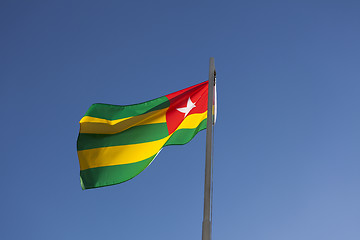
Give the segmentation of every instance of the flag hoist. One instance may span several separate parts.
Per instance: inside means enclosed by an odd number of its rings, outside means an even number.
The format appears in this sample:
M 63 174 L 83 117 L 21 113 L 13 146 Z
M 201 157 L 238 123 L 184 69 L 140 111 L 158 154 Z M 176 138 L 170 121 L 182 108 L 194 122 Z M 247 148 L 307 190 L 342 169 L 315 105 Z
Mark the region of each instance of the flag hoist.
M 201 130 L 207 129 L 206 140 L 206 151 L 205 174 L 203 236 L 203 240 L 211 240 L 211 224 L 212 172 L 211 168 L 212 157 L 213 109 L 216 109 L 214 98 L 215 75 L 214 58 L 210 58 L 209 80 L 176 92 L 142 103 L 130 105 L 93 104 L 88 110 L 80 121 L 80 130 L 77 142 L 77 149 L 80 166 L 80 173 L 81 185 L 83 189 L 88 189 L 107 186 L 121 183 L 131 179 L 140 173 L 151 163 L 164 146 L 186 144 Z

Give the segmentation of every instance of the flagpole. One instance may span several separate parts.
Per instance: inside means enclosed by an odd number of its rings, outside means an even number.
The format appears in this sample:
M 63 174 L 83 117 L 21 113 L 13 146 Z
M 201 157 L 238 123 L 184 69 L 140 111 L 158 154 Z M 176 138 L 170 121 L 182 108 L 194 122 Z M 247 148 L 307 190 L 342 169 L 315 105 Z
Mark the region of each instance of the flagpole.
M 204 196 L 204 207 L 202 231 L 202 240 L 211 240 L 212 224 L 211 214 L 212 208 L 211 210 L 212 203 L 211 205 L 212 198 L 211 200 L 212 178 L 212 165 L 211 167 L 212 159 L 212 147 L 213 113 L 213 99 L 214 91 L 215 73 L 215 69 L 214 58 L 211 56 L 209 64 L 209 74 L 208 97 L 208 105 L 207 120 L 206 143 L 206 150 L 205 169 L 205 173 Z

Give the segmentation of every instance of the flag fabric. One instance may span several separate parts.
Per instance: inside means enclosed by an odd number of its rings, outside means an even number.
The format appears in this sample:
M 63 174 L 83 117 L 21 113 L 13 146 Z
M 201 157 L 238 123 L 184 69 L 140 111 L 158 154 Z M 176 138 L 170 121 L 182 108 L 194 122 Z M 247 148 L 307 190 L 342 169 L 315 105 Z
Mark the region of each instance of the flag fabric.
M 93 104 L 80 121 L 80 131 L 77 142 L 77 149 L 80 166 L 81 185 L 83 189 L 96 188 L 121 183 L 133 178 L 145 169 L 154 159 L 164 146 L 186 144 L 200 131 L 207 127 L 208 80 L 201 83 L 179 91 L 142 103 L 131 105 Z

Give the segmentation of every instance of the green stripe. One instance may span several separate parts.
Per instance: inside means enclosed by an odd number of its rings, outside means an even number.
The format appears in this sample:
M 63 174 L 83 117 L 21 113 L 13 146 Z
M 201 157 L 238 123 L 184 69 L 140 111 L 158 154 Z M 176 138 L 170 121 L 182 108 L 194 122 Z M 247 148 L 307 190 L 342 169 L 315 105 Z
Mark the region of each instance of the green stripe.
M 93 168 L 81 171 L 80 170 L 81 184 L 83 189 L 88 189 L 106 186 L 117 184 L 127 181 L 133 178 L 145 169 L 149 165 L 156 155 L 139 162 L 129 164 L 110 166 L 105 167 Z
M 114 146 L 142 143 L 158 140 L 162 139 L 168 136 L 168 131 L 166 123 L 158 123 L 156 124 L 152 124 L 137 126 L 131 128 L 119 133 L 115 134 L 94 134 L 80 133 L 78 137 L 77 146 L 78 151 L 82 150 Z
M 91 105 L 87 112 L 86 112 L 85 116 L 100 118 L 110 120 L 115 120 L 135 116 L 149 112 L 166 108 L 170 106 L 169 99 L 165 96 L 158 98 L 145 102 L 137 104 L 129 105 L 115 105 L 98 103 Z
M 200 131 L 206 129 L 207 125 L 207 119 L 204 119 L 198 126 L 197 128 L 193 129 L 182 129 L 176 130 L 166 143 L 164 146 L 175 145 L 182 145 L 187 143 Z

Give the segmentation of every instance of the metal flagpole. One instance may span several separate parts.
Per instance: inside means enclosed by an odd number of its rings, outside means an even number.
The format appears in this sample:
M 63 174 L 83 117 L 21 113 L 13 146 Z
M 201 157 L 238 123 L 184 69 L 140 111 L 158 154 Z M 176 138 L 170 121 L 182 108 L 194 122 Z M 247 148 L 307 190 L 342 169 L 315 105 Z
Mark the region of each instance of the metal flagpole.
M 211 235 L 212 229 L 211 230 L 212 223 L 211 215 L 212 208 L 211 210 L 212 203 L 211 205 L 212 198 L 211 200 L 212 178 L 212 168 L 211 164 L 212 160 L 212 147 L 213 113 L 213 99 L 214 93 L 215 73 L 215 69 L 214 58 L 211 56 L 209 66 L 209 74 L 208 97 L 208 105 L 207 120 L 206 143 L 206 149 L 205 172 L 204 197 L 204 210 L 202 232 L 202 240 L 211 240 Z

